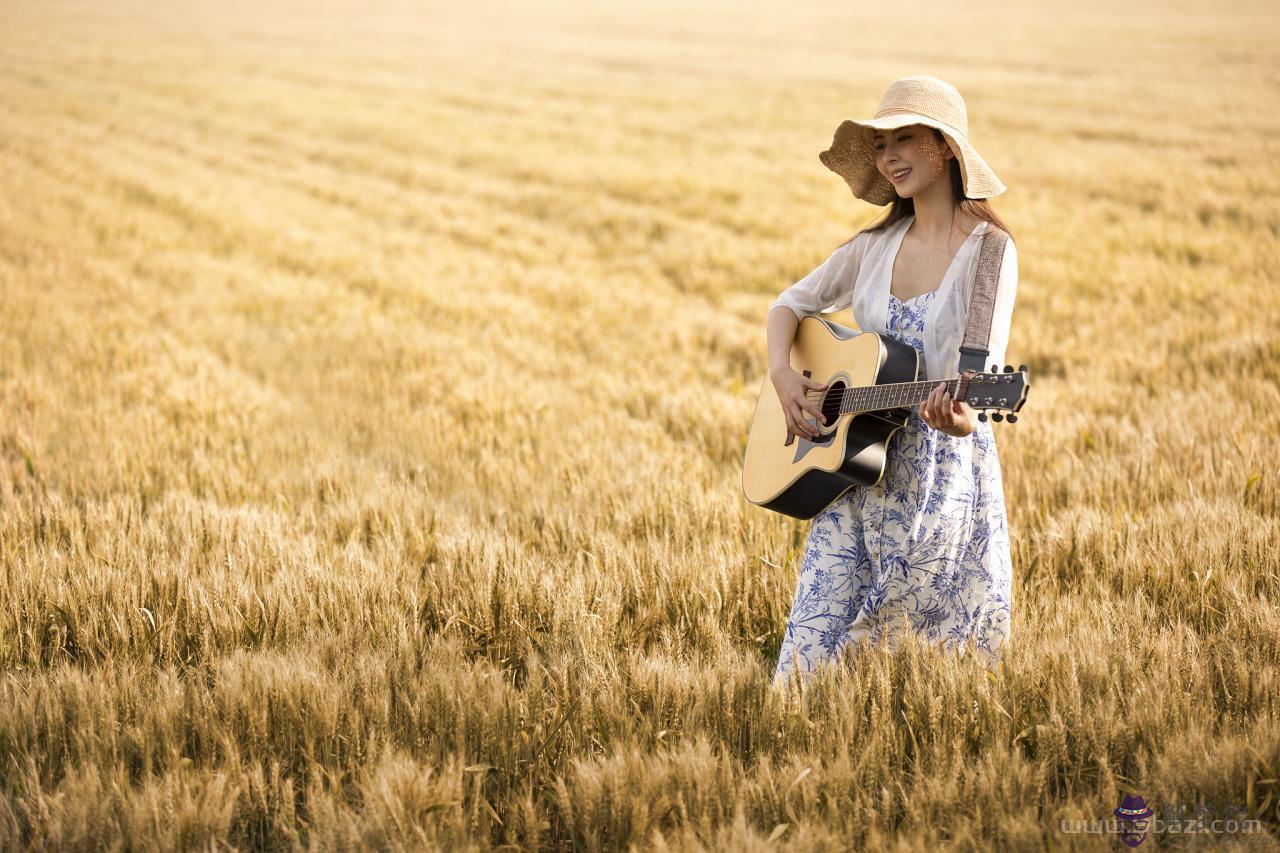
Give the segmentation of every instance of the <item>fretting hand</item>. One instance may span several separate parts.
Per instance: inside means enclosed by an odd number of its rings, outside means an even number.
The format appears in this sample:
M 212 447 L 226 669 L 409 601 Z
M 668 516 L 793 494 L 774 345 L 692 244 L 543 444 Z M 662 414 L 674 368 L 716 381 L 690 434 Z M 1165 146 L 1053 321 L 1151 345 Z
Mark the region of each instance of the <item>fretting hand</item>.
M 953 400 L 946 390 L 946 383 L 941 383 L 930 392 L 928 399 L 920 405 L 919 413 L 923 421 L 930 427 L 955 437 L 963 437 L 973 433 L 977 426 L 975 411 L 964 401 Z M 967 375 L 973 375 L 971 370 Z

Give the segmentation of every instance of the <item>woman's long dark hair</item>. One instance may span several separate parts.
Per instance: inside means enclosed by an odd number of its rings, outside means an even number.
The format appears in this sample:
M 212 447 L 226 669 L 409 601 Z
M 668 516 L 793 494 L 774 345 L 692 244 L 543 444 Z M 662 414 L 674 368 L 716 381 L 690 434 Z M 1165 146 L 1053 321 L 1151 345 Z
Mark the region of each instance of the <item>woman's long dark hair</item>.
M 986 199 L 969 199 L 964 196 L 963 179 L 957 157 L 949 160 L 948 170 L 954 199 L 962 213 L 981 219 L 1006 232 L 1011 240 L 1014 236 Z M 884 230 L 905 217 L 914 215 L 914 202 L 912 198 L 895 197 L 886 215 L 879 221 L 860 230 L 842 245 L 846 245 L 862 233 Z M 930 128 L 939 143 L 947 144 L 944 135 L 935 128 Z

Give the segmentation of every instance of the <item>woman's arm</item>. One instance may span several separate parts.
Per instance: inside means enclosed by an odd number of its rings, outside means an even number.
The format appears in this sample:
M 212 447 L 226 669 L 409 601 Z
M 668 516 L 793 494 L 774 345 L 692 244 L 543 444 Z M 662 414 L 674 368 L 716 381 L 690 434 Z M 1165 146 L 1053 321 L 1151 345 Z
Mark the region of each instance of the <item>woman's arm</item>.
M 792 310 L 777 310 L 788 306 L 776 303 L 769 310 L 767 325 L 767 340 L 769 359 L 769 369 L 771 374 L 777 368 L 790 366 L 790 351 L 800 319 Z
M 779 305 L 787 305 L 798 320 L 804 317 L 841 310 L 850 306 L 859 269 L 875 232 L 863 232 L 838 248 L 819 266 L 780 293 L 770 310 Z
M 769 312 L 767 330 L 770 363 L 769 376 L 777 394 L 789 432 L 814 439 L 819 435 L 819 430 L 806 419 L 806 413 L 824 424 L 825 420 L 818 408 L 805 396 L 808 390 L 826 390 L 826 385 L 807 378 L 790 366 L 790 353 L 796 330 L 800 321 L 794 313 L 783 306 L 775 305 Z
M 795 434 L 817 437 L 818 431 L 804 418 L 807 413 L 824 422 L 820 412 L 805 396 L 806 390 L 825 390 L 825 385 L 810 380 L 790 367 L 790 353 L 799 322 L 804 317 L 845 308 L 852 304 L 852 292 L 859 268 L 872 234 L 865 231 L 837 249 L 818 267 L 782 292 L 769 309 L 767 323 L 767 344 L 769 356 L 769 374 L 779 398 L 789 430 Z

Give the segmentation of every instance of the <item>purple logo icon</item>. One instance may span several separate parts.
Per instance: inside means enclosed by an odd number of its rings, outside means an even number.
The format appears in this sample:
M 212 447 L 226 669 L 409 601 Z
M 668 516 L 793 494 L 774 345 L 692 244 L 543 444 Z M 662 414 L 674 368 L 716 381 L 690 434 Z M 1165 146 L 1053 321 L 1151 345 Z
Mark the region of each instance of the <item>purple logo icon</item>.
M 1118 819 L 1119 833 L 1122 841 L 1131 848 L 1135 848 L 1146 840 L 1148 829 L 1153 813 L 1147 806 L 1143 798 L 1137 795 L 1126 795 L 1121 805 L 1116 809 L 1114 813 Z

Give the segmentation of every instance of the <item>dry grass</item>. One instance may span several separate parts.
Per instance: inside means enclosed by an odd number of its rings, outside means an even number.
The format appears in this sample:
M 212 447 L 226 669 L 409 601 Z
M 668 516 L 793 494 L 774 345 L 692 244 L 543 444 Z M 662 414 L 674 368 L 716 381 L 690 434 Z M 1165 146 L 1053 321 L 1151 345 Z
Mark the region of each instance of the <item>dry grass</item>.
M 1153 803 L 1239 802 L 1272 833 L 1280 823 L 1280 240 L 1279 17 L 1270 5 L 1073 4 L 854 8 L 850 4 L 453 7 L 355 3 L 7 3 L 0 20 L 0 848 L 228 847 L 874 848 L 1115 848 L 1113 839 L 1063 833 L 1060 820 L 1106 817 L 1131 790 Z M 966 93 L 974 141 L 1012 190 L 996 201 L 1019 242 L 1022 278 L 1008 360 L 1031 364 L 1034 388 L 1020 424 L 997 428 L 1015 551 L 1013 645 L 998 676 L 929 648 L 865 649 L 790 704 L 768 690 L 807 526 L 745 504 L 738 482 L 748 417 L 763 374 L 766 305 L 873 214 L 816 161 L 840 118 L 872 110 L 887 82 L 910 72 L 942 75 Z

